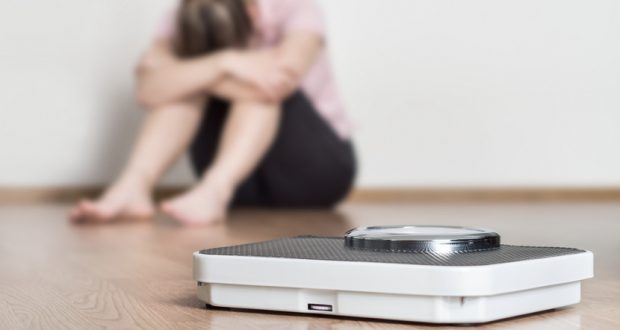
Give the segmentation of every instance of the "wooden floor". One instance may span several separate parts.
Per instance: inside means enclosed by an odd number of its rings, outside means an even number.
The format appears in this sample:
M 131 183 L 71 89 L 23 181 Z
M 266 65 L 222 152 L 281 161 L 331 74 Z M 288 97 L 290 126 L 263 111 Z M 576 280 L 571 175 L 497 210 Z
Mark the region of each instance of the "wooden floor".
M 243 311 L 207 310 L 195 296 L 196 285 L 191 277 L 192 252 L 205 248 L 307 234 L 339 236 L 351 227 L 374 224 L 438 224 L 479 226 L 493 228 L 500 232 L 504 243 L 575 247 L 592 250 L 595 255 L 595 278 L 584 283 L 582 303 L 573 307 L 482 325 L 483 329 L 620 329 L 620 203 L 526 204 L 350 204 L 343 207 L 339 214 L 316 212 L 236 212 L 227 224 L 211 228 L 182 228 L 165 219 L 158 219 L 152 223 L 122 224 L 103 226 L 72 226 L 65 221 L 66 205 L 0 205 L 0 329 L 38 328 L 75 329 L 113 328 L 238 329 L 372 329 L 428 328 L 437 329 L 441 327 L 418 324 Z

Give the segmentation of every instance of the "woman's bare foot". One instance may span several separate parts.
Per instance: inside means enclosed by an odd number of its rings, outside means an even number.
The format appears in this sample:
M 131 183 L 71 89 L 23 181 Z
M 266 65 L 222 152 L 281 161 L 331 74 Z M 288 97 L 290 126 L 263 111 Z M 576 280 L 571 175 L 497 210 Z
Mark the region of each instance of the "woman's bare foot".
M 227 216 L 227 212 L 232 194 L 231 190 L 224 185 L 208 180 L 202 182 L 192 189 L 181 195 L 168 201 L 164 201 L 161 205 L 161 209 L 164 213 L 182 224 L 190 226 L 197 226 L 214 224 L 225 220 Z
M 103 195 L 98 200 L 82 200 L 71 211 L 69 215 L 70 220 L 74 222 L 108 222 L 121 219 L 134 220 L 147 220 L 152 218 L 155 212 L 155 208 L 147 185 L 142 184 L 137 180 L 126 179 L 118 182 L 109 187 Z

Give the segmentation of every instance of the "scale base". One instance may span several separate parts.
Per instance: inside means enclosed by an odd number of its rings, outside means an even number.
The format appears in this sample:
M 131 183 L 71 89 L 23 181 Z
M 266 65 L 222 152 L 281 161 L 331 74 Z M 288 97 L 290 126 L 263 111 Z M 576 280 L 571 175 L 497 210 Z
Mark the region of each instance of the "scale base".
M 488 296 L 468 296 L 464 297 L 393 294 L 346 291 L 333 291 L 298 288 L 270 287 L 239 285 L 199 283 L 198 297 L 208 304 L 217 307 L 328 315 L 448 324 L 481 323 L 557 308 L 579 303 L 580 299 L 580 281 Z
M 592 252 L 569 248 L 500 245 L 497 249 L 473 252 L 441 253 L 436 252 L 414 253 L 371 251 L 347 248 L 341 238 L 298 237 L 194 252 L 194 280 L 199 283 L 197 296 L 210 305 L 221 307 L 419 322 L 450 324 L 468 324 L 483 323 L 580 303 L 581 281 L 593 276 L 593 257 Z

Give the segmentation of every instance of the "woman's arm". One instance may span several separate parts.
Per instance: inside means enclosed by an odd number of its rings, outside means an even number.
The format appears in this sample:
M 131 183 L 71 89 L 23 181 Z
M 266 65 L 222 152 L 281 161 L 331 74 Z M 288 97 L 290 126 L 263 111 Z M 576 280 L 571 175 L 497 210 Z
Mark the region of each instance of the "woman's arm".
M 304 77 L 314 64 L 324 46 L 324 38 L 320 35 L 316 33 L 308 31 L 298 31 L 289 33 L 278 47 L 278 58 L 279 66 L 294 76 L 296 84 L 293 88 L 297 88 Z M 287 92 L 292 92 L 292 89 Z
M 323 38 L 316 33 L 299 31 L 289 34 L 279 46 L 270 50 L 242 51 L 224 51 L 188 60 L 179 60 L 174 56 L 170 41 L 161 40 L 155 43 L 140 62 L 137 74 L 138 80 L 137 97 L 145 105 L 151 107 L 171 102 L 198 93 L 207 93 L 230 99 L 269 101 L 276 102 L 283 99 L 296 89 L 305 74 L 314 63 L 323 45 Z
M 140 60 L 136 70 L 137 85 L 136 96 L 140 103 L 149 108 L 155 107 L 189 97 L 199 93 L 213 85 L 225 75 L 221 64 L 222 54 L 214 54 L 210 56 L 189 60 L 181 61 L 174 55 L 170 40 L 161 39 L 156 41 Z
M 269 50 L 232 51 L 227 56 L 227 68 L 228 76 L 216 83 L 213 90 L 217 95 L 235 98 L 237 88 L 241 85 L 251 90 L 255 97 L 262 101 L 279 102 L 298 89 L 303 78 L 315 62 L 324 44 L 323 37 L 316 33 L 301 31 L 289 33 L 279 46 Z
M 137 84 L 136 97 L 141 104 L 148 108 L 153 108 L 165 104 L 171 103 L 195 94 L 206 93 L 229 99 L 252 100 L 268 100 L 267 93 L 250 84 L 235 78 L 226 72 L 226 68 L 239 64 L 232 59 L 238 57 L 231 51 L 226 51 L 190 60 L 179 60 L 173 53 L 171 40 L 161 39 L 155 42 L 144 55 L 137 66 L 136 71 Z M 256 65 L 260 65 L 261 59 L 266 57 L 266 53 L 260 56 L 256 53 L 252 62 Z

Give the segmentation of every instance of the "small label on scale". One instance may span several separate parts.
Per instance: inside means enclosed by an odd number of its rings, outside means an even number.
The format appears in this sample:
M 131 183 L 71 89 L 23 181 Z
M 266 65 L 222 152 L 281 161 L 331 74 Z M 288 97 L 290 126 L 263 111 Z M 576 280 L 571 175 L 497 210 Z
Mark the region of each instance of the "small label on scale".
M 308 304 L 308 310 L 315 311 L 329 312 L 333 311 L 333 309 L 332 305 L 318 304 Z

